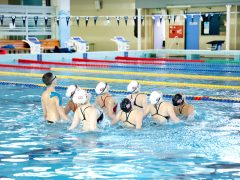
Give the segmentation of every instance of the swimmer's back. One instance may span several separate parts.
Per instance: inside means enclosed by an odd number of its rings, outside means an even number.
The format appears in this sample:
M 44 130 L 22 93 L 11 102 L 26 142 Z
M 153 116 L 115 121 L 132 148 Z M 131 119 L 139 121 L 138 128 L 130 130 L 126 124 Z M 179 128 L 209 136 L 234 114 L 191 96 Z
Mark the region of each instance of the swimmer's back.
M 125 112 L 121 111 L 121 115 L 120 117 L 121 121 L 125 124 L 126 127 L 133 128 L 137 128 L 137 126 L 140 126 L 141 129 L 142 123 L 143 114 L 142 111 L 135 109 L 133 110 L 132 110 L 128 113 L 123 113 Z
M 60 116 L 57 110 L 57 107 L 56 106 L 58 101 L 59 101 L 57 97 L 55 96 L 56 97 L 51 97 L 51 92 L 46 90 L 46 91 L 43 92 L 41 99 L 46 111 L 46 120 L 50 121 L 55 122 L 60 120 Z

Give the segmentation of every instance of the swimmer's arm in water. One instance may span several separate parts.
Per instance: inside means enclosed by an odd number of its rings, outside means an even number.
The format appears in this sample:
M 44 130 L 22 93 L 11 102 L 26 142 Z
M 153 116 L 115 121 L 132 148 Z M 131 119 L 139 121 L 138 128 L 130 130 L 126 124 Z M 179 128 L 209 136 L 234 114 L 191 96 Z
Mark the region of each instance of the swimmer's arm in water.
M 173 105 L 169 105 L 171 106 L 168 106 L 168 112 L 170 116 L 170 117 L 173 121 L 177 123 L 178 122 L 181 120 L 177 117 L 175 112 L 174 109 Z
M 89 131 L 93 131 L 96 130 L 97 124 L 97 112 L 95 108 L 90 108 L 88 109 L 87 109 L 86 113 L 86 117 L 89 122 L 90 126 L 89 127 Z
M 65 105 L 64 111 L 66 115 L 71 111 L 71 101 L 69 101 L 66 106 Z
M 80 113 L 79 108 L 75 111 L 73 120 L 71 125 L 68 129 L 68 130 L 72 130 L 76 128 L 78 125 L 80 121 L 80 116 L 79 115 Z
M 147 114 L 147 108 L 148 104 L 147 101 L 147 97 L 144 93 L 144 97 L 142 99 L 143 115 L 144 117 L 147 116 L 148 112 Z
M 142 112 L 138 112 L 136 115 L 135 124 L 136 122 L 136 129 L 141 129 L 142 126 L 143 114 Z
M 191 104 L 188 109 L 188 113 L 189 115 L 187 116 L 194 116 L 194 108 Z
M 110 101 L 108 105 L 107 104 L 107 109 L 108 115 L 111 119 L 115 119 L 116 116 L 114 112 L 113 111 L 114 102 Z
M 44 116 L 45 120 L 47 117 L 47 113 L 45 104 L 43 98 L 41 96 L 41 102 Z
M 53 97 L 55 98 L 56 107 L 59 114 L 62 119 L 67 120 L 68 120 L 68 118 L 64 111 L 64 108 L 60 106 L 59 105 L 59 99 L 57 97 Z
M 111 125 L 115 125 L 120 119 L 122 112 L 123 111 L 119 111 L 113 120 L 112 119 Z
M 147 117 L 150 112 L 150 109 L 151 105 L 147 105 L 144 117 L 145 119 L 146 115 Z

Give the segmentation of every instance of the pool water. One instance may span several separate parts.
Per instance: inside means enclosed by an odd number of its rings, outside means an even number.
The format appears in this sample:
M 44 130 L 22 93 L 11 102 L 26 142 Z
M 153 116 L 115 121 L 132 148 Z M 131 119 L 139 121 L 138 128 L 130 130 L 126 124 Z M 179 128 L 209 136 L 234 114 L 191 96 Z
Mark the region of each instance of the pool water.
M 240 128 L 240 103 L 231 103 L 200 101 L 188 101 L 195 106 L 196 116 L 190 120 L 184 120 L 178 124 L 155 125 L 149 117 L 144 120 L 142 130 L 131 130 L 123 128 L 121 123 L 110 128 L 106 119 L 98 132 L 84 133 L 77 129 L 73 131 L 68 131 L 71 122 L 65 122 L 57 124 L 47 124 L 43 119 L 40 98 L 44 88 L 31 88 L 23 86 L 9 85 L 0 85 L 0 124 L 0 178 L 19 179 L 38 179 L 42 178 L 55 179 L 84 179 L 88 178 L 135 179 L 229 179 L 240 178 L 240 140 L 239 136 Z M 238 91 L 232 90 L 218 90 L 195 88 L 185 88 L 150 86 L 142 86 L 143 91 L 160 90 L 170 95 L 180 91 L 188 95 L 212 95 L 224 97 L 239 97 Z M 40 78 L 13 76 L 1 76 L 1 81 L 14 81 L 26 83 L 42 83 Z M 83 87 L 95 88 L 97 81 L 78 81 L 70 79 L 59 79 L 58 82 L 61 86 L 76 83 Z M 195 83 L 199 83 L 199 80 L 190 80 L 163 78 L 147 79 L 153 81 L 167 81 Z M 100 74 L 78 73 L 66 73 L 64 74 L 98 77 L 104 76 Z M 115 78 L 134 79 L 136 76 L 109 75 L 104 77 Z M 126 84 L 112 83 L 111 89 L 126 89 Z M 115 93 L 114 97 L 119 103 L 125 95 Z M 17 72 L 44 73 L 44 71 L 36 71 L 12 70 Z M 204 80 L 203 83 L 221 84 L 225 82 Z M 64 96 L 65 90 L 57 90 Z M 229 82 L 230 85 L 237 85 L 237 82 Z M 95 93 L 90 100 L 94 103 Z M 64 97 L 63 101 L 65 105 L 68 99 Z M 56 72 L 57 75 L 65 73 Z M 139 80 L 146 77 L 138 77 Z

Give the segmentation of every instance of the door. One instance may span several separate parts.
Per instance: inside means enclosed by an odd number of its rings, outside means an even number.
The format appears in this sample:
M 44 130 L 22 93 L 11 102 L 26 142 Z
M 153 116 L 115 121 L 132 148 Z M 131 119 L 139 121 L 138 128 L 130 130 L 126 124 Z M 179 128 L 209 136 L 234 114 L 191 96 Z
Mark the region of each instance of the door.
M 200 16 L 198 15 L 187 15 L 185 22 L 185 49 L 191 49 L 195 50 L 199 49 L 199 45 L 200 27 L 199 28 L 200 21 Z

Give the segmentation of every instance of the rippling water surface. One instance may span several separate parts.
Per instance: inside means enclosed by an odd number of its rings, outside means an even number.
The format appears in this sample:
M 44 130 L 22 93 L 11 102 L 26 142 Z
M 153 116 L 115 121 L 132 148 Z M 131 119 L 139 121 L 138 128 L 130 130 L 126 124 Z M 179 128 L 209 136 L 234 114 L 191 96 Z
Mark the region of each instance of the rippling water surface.
M 226 179 L 240 178 L 240 104 L 228 104 L 212 102 L 190 102 L 195 106 L 196 112 L 194 119 L 190 120 L 185 120 L 180 124 L 154 125 L 150 118 L 144 119 L 143 129 L 138 131 L 123 129 L 120 124 L 114 127 L 110 127 L 105 123 L 99 132 L 91 133 L 83 133 L 79 130 L 71 132 L 67 130 L 70 123 L 48 124 L 43 121 L 40 99 L 43 88 L 33 89 L 15 86 L 0 86 L 0 124 L 0 178 L 19 179 L 30 179 L 47 178 L 52 179 L 69 178 L 73 179 L 96 178 L 102 178 L 129 179 L 133 178 L 152 179 L 197 179 L 201 178 L 210 179 Z M 113 94 L 119 102 L 123 95 Z M 64 98 L 64 104 L 68 100 Z M 64 91 L 59 92 L 64 95 Z

